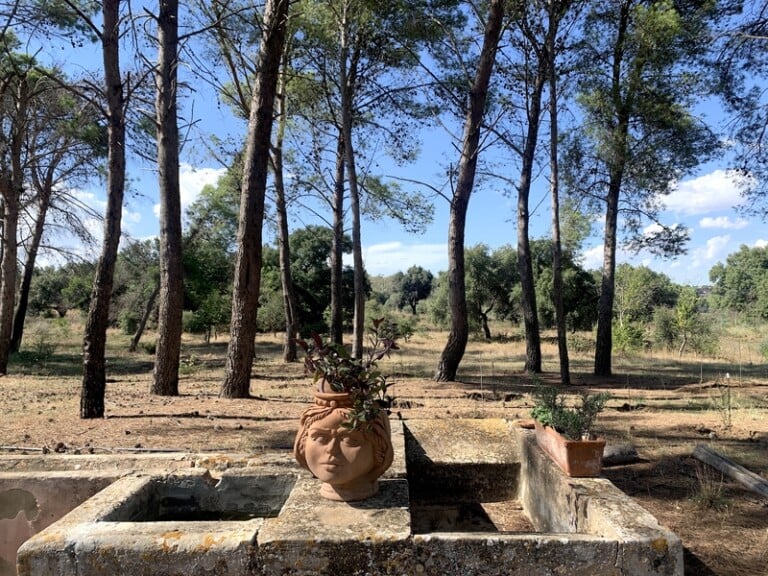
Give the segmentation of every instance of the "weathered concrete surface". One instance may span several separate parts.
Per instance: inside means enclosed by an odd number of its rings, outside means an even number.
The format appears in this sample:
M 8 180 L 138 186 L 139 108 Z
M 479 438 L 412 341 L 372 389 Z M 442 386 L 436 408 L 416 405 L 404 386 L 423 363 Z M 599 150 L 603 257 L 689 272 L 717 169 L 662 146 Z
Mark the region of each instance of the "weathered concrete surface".
M 291 454 L 253 456 L 213 454 L 209 455 L 152 455 L 127 459 L 134 463 L 143 459 L 147 472 L 124 477 L 62 518 L 46 532 L 30 539 L 19 551 L 19 576 L 53 575 L 112 574 L 118 575 L 153 574 L 172 576 L 184 574 L 260 574 L 259 560 L 261 556 L 254 546 L 256 535 L 266 518 L 277 516 L 300 474 L 310 485 L 311 499 L 314 503 L 319 485 L 298 467 Z M 392 427 L 395 458 L 383 481 L 405 485 L 406 466 L 402 423 L 396 420 Z M 189 520 L 198 512 L 217 511 L 223 511 L 223 517 L 252 514 L 260 517 L 251 520 L 205 521 Z M 110 468 L 116 464 L 99 456 L 76 456 L 76 466 L 92 469 Z M 32 458 L 16 459 L 15 466 L 31 470 L 36 466 Z M 169 507 L 188 520 L 166 521 Z M 404 507 L 406 518 L 408 501 L 406 487 Z M 382 498 L 392 492 L 388 488 L 382 491 Z M 409 527 L 406 521 L 405 534 L 409 536 Z M 334 566 L 341 560 L 334 558 Z
M 505 421 L 498 419 L 447 419 L 443 420 L 409 420 L 406 424 L 405 438 L 409 473 L 409 486 L 412 499 L 425 500 L 435 503 L 470 499 L 477 502 L 490 502 L 517 498 L 520 469 L 520 456 L 518 443 Z
M 221 511 L 224 515 L 241 513 L 266 516 L 276 516 L 296 479 L 286 475 L 248 473 L 244 470 L 226 471 L 219 482 L 212 478 L 206 469 L 190 469 L 165 475 L 135 475 L 122 478 L 22 545 L 18 553 L 18 576 L 67 575 L 136 575 L 179 576 L 193 574 L 217 576 L 253 573 L 255 535 L 264 522 L 264 517 L 238 520 L 190 521 L 184 519 L 195 513 Z M 168 515 L 171 519 L 158 521 L 157 517 Z M 175 512 L 183 518 L 172 519 Z
M 457 575 L 508 576 L 615 576 L 630 573 L 622 572 L 616 567 L 617 547 L 615 542 L 583 535 L 554 535 L 534 534 L 524 535 L 502 534 L 464 534 L 437 533 L 430 535 L 414 535 L 415 550 L 414 567 L 408 574 L 425 574 L 430 576 Z
M 16 552 L 22 543 L 60 518 L 102 489 L 121 477 L 136 471 L 163 473 L 174 470 L 193 468 L 209 470 L 218 474 L 225 470 L 245 470 L 268 467 L 277 471 L 284 470 L 295 473 L 298 468 L 291 454 L 286 452 L 255 455 L 243 454 L 180 454 L 172 453 L 104 455 L 13 455 L 0 457 L 0 576 L 16 576 Z
M 135 470 L 143 472 L 193 468 L 203 468 L 213 471 L 221 471 L 232 468 L 262 466 L 266 465 L 275 466 L 296 467 L 295 461 L 289 452 L 259 454 L 185 453 L 126 453 L 122 454 L 72 455 L 51 454 L 47 455 L 12 455 L 0 457 L 0 478 L 7 472 L 34 474 L 49 472 L 78 471 L 91 471 L 112 472 L 115 477 Z
M 318 499 L 319 483 L 308 476 L 299 480 L 279 516 L 267 519 L 258 534 L 259 563 L 263 574 L 398 574 L 407 573 L 411 563 L 410 516 L 408 510 L 408 483 L 401 479 L 381 479 L 379 492 L 370 499 L 355 504 Z

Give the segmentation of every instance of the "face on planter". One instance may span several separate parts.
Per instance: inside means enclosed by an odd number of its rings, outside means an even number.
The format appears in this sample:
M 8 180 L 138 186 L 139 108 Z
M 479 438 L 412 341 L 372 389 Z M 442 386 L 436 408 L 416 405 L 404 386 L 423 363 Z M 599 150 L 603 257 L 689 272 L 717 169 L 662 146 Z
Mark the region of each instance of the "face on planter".
M 311 425 L 308 430 L 305 448 L 306 466 L 321 481 L 331 485 L 342 486 L 367 475 L 376 464 L 373 444 L 363 431 L 347 429 L 340 425 L 347 419 L 343 412 L 334 411 L 327 416 Z

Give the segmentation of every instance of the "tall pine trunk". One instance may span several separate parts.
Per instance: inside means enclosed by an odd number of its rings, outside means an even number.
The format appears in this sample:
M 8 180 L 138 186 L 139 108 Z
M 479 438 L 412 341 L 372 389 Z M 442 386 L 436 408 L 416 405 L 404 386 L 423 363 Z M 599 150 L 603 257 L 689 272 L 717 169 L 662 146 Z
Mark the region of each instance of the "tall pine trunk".
M 567 329 L 563 293 L 564 284 L 562 273 L 562 248 L 560 222 L 558 142 L 559 138 L 558 117 L 558 100 L 559 90 L 556 66 L 557 54 L 557 37 L 560 21 L 570 6 L 570 0 L 560 3 L 553 0 L 549 5 L 549 23 L 546 46 L 549 87 L 550 145 L 550 189 L 552 204 L 552 239 L 553 261 L 553 293 L 561 380 L 564 385 L 571 385 L 567 341 Z
M 468 337 L 468 329 L 464 253 L 466 215 L 470 197 L 473 189 L 479 150 L 480 136 L 488 89 L 501 33 L 504 13 L 503 0 L 491 0 L 478 67 L 469 95 L 469 104 L 464 124 L 463 142 L 457 182 L 450 209 L 448 248 L 449 267 L 448 272 L 448 299 L 451 316 L 451 326 L 447 342 L 442 352 L 435 376 L 436 381 L 454 381 L 465 350 Z
M 37 213 L 30 242 L 27 250 L 27 254 L 14 317 L 11 344 L 11 351 L 16 352 L 20 349 L 21 345 L 28 306 L 30 289 L 36 261 L 44 230 L 46 217 L 50 203 L 52 188 L 52 175 L 49 170 L 44 183 L 40 183 L 33 174 L 33 180 L 37 189 Z
M 361 233 L 360 192 L 358 185 L 352 131 L 353 113 L 352 109 L 356 84 L 357 52 L 350 50 L 348 34 L 347 15 L 348 4 L 344 2 L 344 9 L 341 25 L 341 40 L 339 84 L 341 88 L 341 128 L 345 145 L 344 153 L 348 179 L 352 220 L 353 277 L 354 293 L 352 358 L 362 358 L 365 320 L 365 273 L 362 254 Z
M 601 289 L 598 304 L 598 318 L 595 351 L 594 368 L 594 375 L 607 377 L 612 375 L 612 328 L 615 287 L 616 251 L 618 228 L 618 211 L 620 184 L 618 173 L 614 173 L 611 178 L 607 198 L 607 204 L 605 220 L 604 246 Z
M 521 289 L 521 304 L 525 330 L 526 346 L 525 370 L 530 373 L 541 373 L 541 353 L 540 338 L 529 234 L 529 201 L 537 141 L 539 136 L 539 128 L 541 117 L 543 87 L 545 83 L 544 70 L 545 64 L 539 62 L 539 70 L 535 78 L 535 82 L 528 106 L 528 129 L 523 152 L 521 173 L 518 188 L 517 217 L 517 239 L 518 267 Z
M 337 142 L 335 179 L 334 183 L 333 214 L 333 238 L 330 258 L 331 272 L 330 323 L 330 335 L 332 343 L 343 344 L 343 301 L 342 288 L 343 266 L 344 222 L 345 160 L 344 155 L 345 144 L 342 134 L 339 134 Z
M 105 354 L 110 302 L 121 231 L 122 208 L 125 186 L 125 170 L 126 166 L 125 145 L 124 88 L 121 76 L 119 53 L 119 16 L 120 0 L 103 0 L 103 28 L 101 38 L 105 78 L 108 144 L 107 204 L 104 225 L 104 236 L 102 249 L 97 266 L 86 323 L 83 347 L 83 378 L 81 390 L 80 418 L 100 418 L 104 416 L 104 402 L 106 383 Z
M 27 72 L 20 70 L 13 73 L 13 79 L 3 87 L 7 89 L 12 108 L 10 112 L 12 116 L 9 128 L 9 141 L 4 143 L 6 147 L 6 159 L 10 161 L 10 165 L 2 166 L 0 177 L 0 198 L 2 198 L 2 254 L 0 258 L 0 374 L 6 374 L 11 348 L 18 270 L 17 257 L 18 253 L 17 236 L 20 212 L 20 201 L 24 183 L 22 160 L 30 93 Z
M 290 264 L 291 258 L 286 195 L 283 174 L 283 147 L 286 118 L 285 101 L 286 77 L 285 73 L 286 63 L 284 58 L 284 71 L 280 77 L 276 97 L 278 126 L 274 145 L 271 152 L 271 156 L 275 182 L 276 207 L 278 234 L 278 248 L 280 273 L 285 321 L 285 338 L 283 348 L 283 360 L 288 363 L 297 360 L 297 346 L 296 341 L 300 327 L 299 314 L 294 285 Z
M 250 396 L 250 377 L 254 354 L 254 341 L 256 334 L 262 259 L 262 231 L 275 98 L 281 60 L 286 34 L 289 0 L 267 0 L 264 10 L 263 29 L 259 52 L 259 61 L 253 89 L 244 162 L 237 240 L 238 249 L 235 267 L 230 341 L 227 352 L 224 380 L 219 395 L 228 398 L 245 398 Z
M 183 289 L 182 236 L 179 173 L 179 143 L 177 109 L 178 65 L 178 0 L 161 0 L 157 19 L 158 31 L 158 62 L 155 74 L 156 88 L 157 155 L 159 179 L 160 209 L 159 265 L 160 271 L 160 283 L 158 321 L 158 336 L 151 394 L 177 397 L 179 363 L 182 329 Z

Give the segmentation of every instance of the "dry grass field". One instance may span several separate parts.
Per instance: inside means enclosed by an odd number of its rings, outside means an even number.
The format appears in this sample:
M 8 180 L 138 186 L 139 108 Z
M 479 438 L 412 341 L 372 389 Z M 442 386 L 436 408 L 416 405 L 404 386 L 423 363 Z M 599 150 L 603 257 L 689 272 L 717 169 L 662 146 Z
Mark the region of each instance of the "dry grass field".
M 586 334 L 572 342 L 573 394 L 586 390 L 608 390 L 613 396 L 607 408 L 597 424 L 610 443 L 634 443 L 642 459 L 638 463 L 607 468 L 604 474 L 682 538 L 686 549 L 686 575 L 768 576 L 768 502 L 691 457 L 696 444 L 706 444 L 768 480 L 768 368 L 758 353 L 760 335 L 724 331 L 717 359 L 646 352 L 633 356 L 615 356 L 613 378 L 596 379 L 590 375 L 592 360 L 588 352 L 574 351 L 585 346 Z M 14 453 L 114 453 L 169 450 L 254 452 L 291 449 L 298 416 L 311 398 L 311 387 L 299 363 L 287 365 L 280 360 L 280 339 L 268 336 L 258 338 L 250 400 L 226 400 L 218 397 L 226 349 L 224 336 L 206 345 L 199 337 L 184 337 L 180 397 L 149 396 L 153 358 L 145 352 L 128 354 L 128 336 L 110 333 L 105 419 L 84 421 L 78 417 L 81 376 L 80 341 L 83 327 L 75 318 L 32 322 L 27 333 L 23 351 L 12 360 L 8 376 L 0 379 L 3 416 L 0 420 L 0 455 Z M 535 379 L 522 373 L 524 345 L 519 339 L 489 342 L 471 340 L 456 383 L 435 383 L 431 378 L 447 334 L 438 332 L 417 333 L 381 366 L 395 381 L 393 418 L 528 418 L 535 381 L 558 382 L 557 348 L 547 339 L 543 349 L 545 373 Z

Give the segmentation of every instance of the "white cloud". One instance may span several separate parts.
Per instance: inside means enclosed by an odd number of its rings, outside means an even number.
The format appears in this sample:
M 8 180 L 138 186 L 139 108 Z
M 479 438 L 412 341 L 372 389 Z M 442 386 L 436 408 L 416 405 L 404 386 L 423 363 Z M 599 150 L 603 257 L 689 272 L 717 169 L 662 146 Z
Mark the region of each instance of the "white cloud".
M 592 270 L 601 269 L 603 264 L 604 248 L 602 244 L 600 244 L 585 250 L 581 256 L 581 265 L 588 270 Z
M 716 236 L 708 239 L 704 248 L 697 250 L 697 252 L 702 252 L 707 260 L 713 261 L 723 257 L 729 253 L 729 245 L 731 242 L 731 235 L 723 235 L 721 236 Z
M 720 216 L 718 217 L 704 217 L 699 222 L 699 227 L 704 228 L 735 229 L 733 230 L 743 229 L 749 225 L 749 221 L 743 218 L 732 219 L 727 216 Z
M 705 214 L 717 211 L 728 210 L 742 203 L 743 199 L 740 194 L 736 174 L 723 170 L 717 170 L 700 177 L 678 183 L 675 190 L 663 200 L 667 210 L 688 215 Z
M 182 208 L 182 213 L 192 203 L 196 200 L 199 195 L 201 190 L 207 185 L 216 185 L 218 179 L 226 173 L 226 168 L 195 167 L 187 163 L 180 163 L 179 168 L 180 193 Z M 160 205 L 156 204 L 153 209 L 155 216 L 159 218 Z
M 365 267 L 367 272 L 372 275 L 382 275 L 386 276 L 399 272 L 405 272 L 412 266 L 420 266 L 435 274 L 448 269 L 447 244 L 405 244 L 398 241 L 371 245 L 364 248 L 363 253 Z
M 768 246 L 768 240 L 763 239 L 759 239 L 754 242 L 754 247 L 759 248 L 764 248 Z
M 106 211 L 107 203 L 106 199 L 88 190 L 74 189 L 69 192 L 80 203 L 91 211 L 92 215 L 86 216 L 83 220 L 86 229 L 92 234 L 99 244 L 102 242 L 104 222 L 100 219 L 104 217 Z M 123 231 L 131 232 L 136 225 L 140 224 L 142 220 L 142 212 L 129 210 L 124 205 L 122 211 L 121 224 Z

